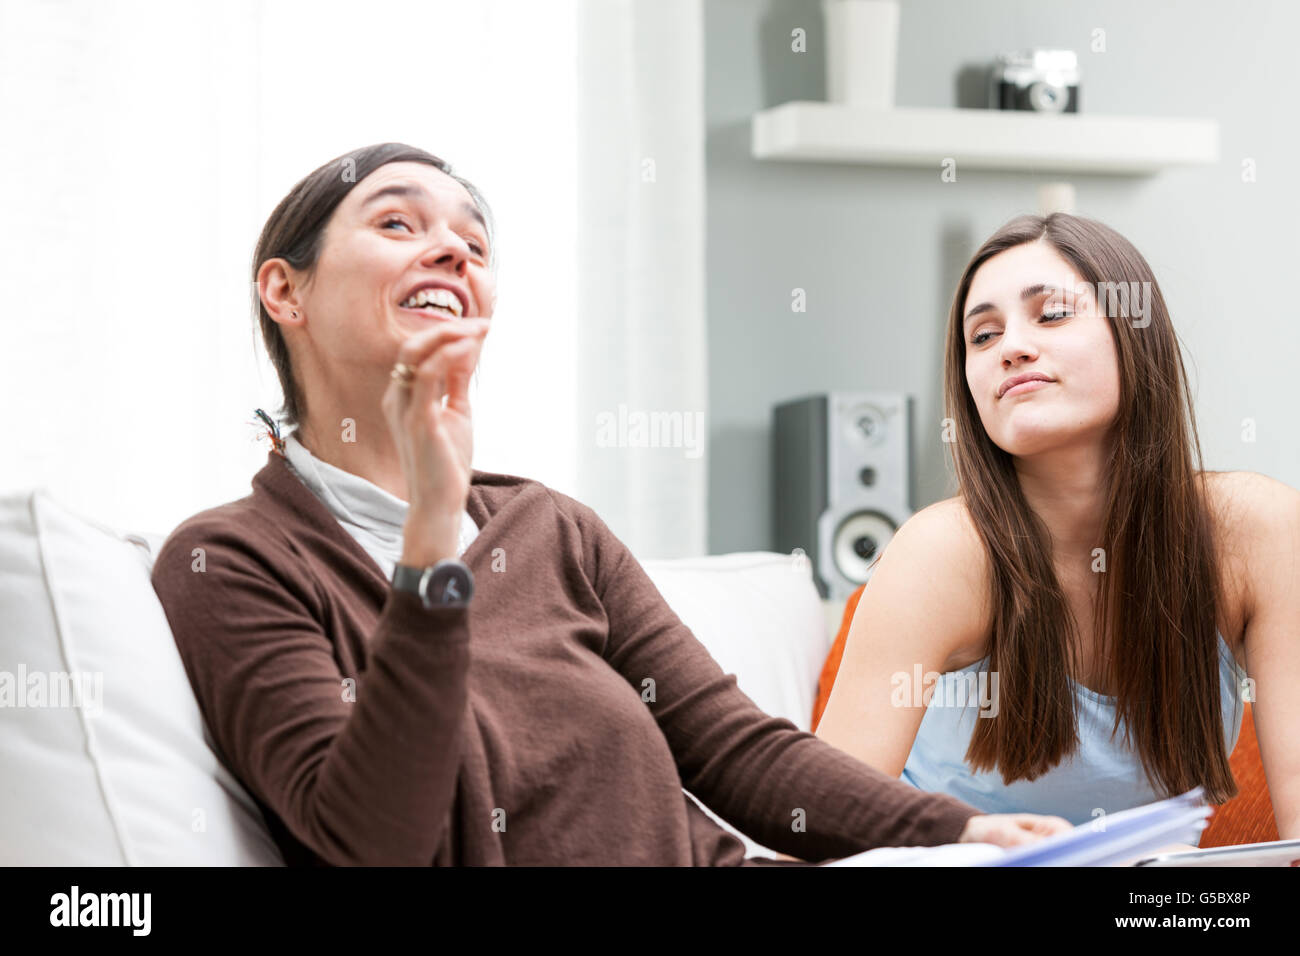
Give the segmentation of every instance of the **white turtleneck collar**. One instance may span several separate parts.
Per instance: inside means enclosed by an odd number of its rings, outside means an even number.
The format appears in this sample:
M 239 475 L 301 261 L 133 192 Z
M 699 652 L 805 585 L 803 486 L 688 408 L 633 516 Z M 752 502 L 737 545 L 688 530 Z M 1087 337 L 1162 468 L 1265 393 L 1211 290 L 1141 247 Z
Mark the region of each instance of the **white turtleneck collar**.
M 284 453 L 290 467 L 389 577 L 401 556 L 404 525 L 410 504 L 367 480 L 316 458 L 298 439 L 296 431 L 284 438 Z M 480 531 L 466 511 L 462 516 L 458 550 L 461 555 Z

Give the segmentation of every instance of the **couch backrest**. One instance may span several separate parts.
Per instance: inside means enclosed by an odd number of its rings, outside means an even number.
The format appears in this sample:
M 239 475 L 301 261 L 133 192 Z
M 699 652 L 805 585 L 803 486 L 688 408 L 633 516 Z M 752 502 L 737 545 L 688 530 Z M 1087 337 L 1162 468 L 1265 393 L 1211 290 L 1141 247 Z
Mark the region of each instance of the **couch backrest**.
M 832 636 L 827 632 L 823 606 L 812 577 L 809 563 L 786 554 L 755 552 L 675 560 L 645 561 L 641 563 L 668 603 L 726 672 L 736 674 L 738 686 L 766 713 L 788 719 L 800 730 L 808 731 L 819 676 Z M 775 852 L 743 834 L 690 794 L 709 817 L 744 843 L 747 856 L 772 856 Z
M 736 674 L 739 687 L 766 713 L 790 719 L 799 729 L 808 731 L 820 673 L 830 646 L 821 599 L 813 582 L 809 563 L 780 553 L 748 552 L 679 560 L 645 561 L 641 563 L 668 603 L 726 672 Z

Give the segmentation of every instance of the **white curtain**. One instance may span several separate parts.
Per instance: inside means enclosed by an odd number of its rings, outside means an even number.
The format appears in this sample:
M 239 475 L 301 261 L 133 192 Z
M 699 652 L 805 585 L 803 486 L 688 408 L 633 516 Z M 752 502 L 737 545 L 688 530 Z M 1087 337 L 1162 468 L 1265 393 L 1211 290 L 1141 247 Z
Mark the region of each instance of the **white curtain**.
M 704 554 L 707 548 L 707 344 L 704 305 L 704 214 L 703 22 L 700 0 L 593 0 L 580 6 L 578 38 L 579 194 L 579 297 L 578 479 L 581 495 L 641 558 L 668 558 Z
M 677 243 L 701 256 L 699 153 L 660 119 L 672 111 L 667 99 L 644 94 L 658 62 L 624 62 L 628 50 L 650 50 L 644 30 L 668 16 L 654 7 L 692 11 L 660 41 L 698 40 L 698 6 L 588 0 L 388 0 L 359 6 L 339 0 L 223 0 L 219 2 L 0 0 L 0 386 L 9 438 L 0 454 L 0 490 L 44 486 L 63 502 L 103 522 L 134 530 L 166 531 L 191 513 L 244 495 L 268 451 L 251 411 L 279 407 L 279 384 L 263 353 L 250 306 L 252 249 L 267 214 L 298 178 L 347 149 L 392 139 L 438 153 L 482 189 L 498 218 L 499 304 L 474 390 L 477 468 L 527 475 L 590 503 L 651 557 L 667 552 L 647 529 L 668 517 L 673 551 L 703 553 L 703 465 L 693 460 L 677 474 L 609 448 L 626 462 L 607 475 L 589 468 L 594 454 L 579 396 L 645 406 L 668 400 L 637 382 L 689 380 L 668 408 L 701 407 L 702 384 L 677 366 L 703 360 L 698 260 L 680 273 L 675 299 L 687 302 L 696 327 L 671 351 L 650 347 L 649 304 L 662 295 L 655 278 L 678 270 L 661 252 Z M 635 196 L 635 180 L 603 165 L 639 153 L 659 157 L 655 197 L 694 197 L 690 223 L 671 222 Z M 699 117 L 698 63 L 677 83 L 686 115 Z M 638 489 L 670 475 L 681 487 L 664 499 Z M 609 283 L 605 305 L 586 300 L 593 275 Z M 610 338 L 618 353 L 595 357 L 591 332 Z M 619 474 L 628 481 L 627 498 L 604 499 Z M 618 43 L 620 52 L 580 50 L 586 42 Z M 597 97 L 580 85 L 605 79 L 612 84 Z M 608 394 L 595 383 L 621 379 L 623 391 Z M 698 44 L 660 57 L 698 56 Z M 698 148 L 703 123 L 688 137 Z

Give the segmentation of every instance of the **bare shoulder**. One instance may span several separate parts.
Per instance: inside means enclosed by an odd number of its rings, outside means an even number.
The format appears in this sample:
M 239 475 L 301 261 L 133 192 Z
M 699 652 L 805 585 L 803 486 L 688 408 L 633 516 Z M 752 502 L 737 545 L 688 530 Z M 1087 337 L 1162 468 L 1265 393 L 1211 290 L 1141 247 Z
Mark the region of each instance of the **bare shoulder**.
M 1263 474 L 1248 471 L 1204 472 L 1216 526 L 1216 543 L 1225 565 L 1225 583 L 1229 597 L 1236 605 L 1233 630 L 1243 630 L 1253 611 L 1252 581 L 1266 579 L 1282 555 L 1276 554 L 1278 535 L 1300 526 L 1300 492 L 1286 484 Z
M 1300 518 L 1300 492 L 1286 484 L 1263 474 L 1246 471 L 1205 472 L 1211 508 L 1216 524 L 1217 542 L 1224 553 L 1238 557 L 1249 564 L 1253 559 L 1257 559 L 1261 548 L 1266 548 L 1282 524 L 1286 525 Z
M 941 582 L 944 597 L 946 631 L 951 640 L 946 670 L 960 668 L 981 659 L 985 652 L 991 620 L 988 558 L 982 540 L 962 497 L 952 497 L 932 504 L 916 512 L 899 530 L 897 537 L 904 538 L 906 551 L 915 557 L 913 564 L 918 573 L 930 577 L 931 583 Z
M 1261 480 L 1272 480 L 1253 472 L 1239 471 L 1206 471 L 1202 473 L 1209 495 L 1209 504 L 1217 524 L 1216 530 L 1223 535 L 1222 544 L 1235 544 L 1237 539 L 1231 533 L 1243 529 L 1243 525 L 1249 522 L 1253 509 L 1252 504 L 1258 496 Z
M 1259 473 L 1247 471 L 1204 472 L 1211 495 L 1212 504 L 1221 516 L 1239 526 L 1244 532 L 1253 533 L 1265 529 L 1260 526 L 1300 505 L 1300 492 L 1285 483 Z
M 980 544 L 974 521 L 970 514 L 965 501 L 961 496 L 954 496 L 937 502 L 927 507 L 923 512 L 930 512 L 954 525 L 954 530 L 960 529 L 969 535 L 971 544 Z
M 904 525 L 935 548 L 945 564 L 956 570 L 967 572 L 977 569 L 985 561 L 985 550 L 975 524 L 963 499 L 959 496 L 937 501 L 915 513 Z

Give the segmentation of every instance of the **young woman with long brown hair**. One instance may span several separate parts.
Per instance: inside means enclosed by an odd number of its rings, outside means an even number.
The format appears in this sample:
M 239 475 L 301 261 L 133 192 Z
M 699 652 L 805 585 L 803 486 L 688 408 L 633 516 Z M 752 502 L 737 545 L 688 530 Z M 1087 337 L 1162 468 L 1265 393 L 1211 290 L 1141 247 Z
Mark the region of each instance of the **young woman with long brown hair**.
M 1300 655 L 1300 492 L 1255 472 L 1204 472 L 1180 346 L 1152 269 L 1127 239 L 1096 221 L 1055 213 L 1015 218 L 983 244 L 963 273 L 952 304 L 945 348 L 945 439 L 950 442 L 960 494 L 923 509 L 902 526 L 879 560 L 852 620 L 840 669 L 816 734 L 855 756 L 922 789 L 948 793 L 989 812 L 1026 811 L 1059 815 L 1077 824 L 1201 785 L 1209 802 L 1220 803 L 1237 792 L 1228 761 L 1240 727 L 1244 702 L 1251 699 L 1265 771 L 1281 837 L 1300 838 Z

